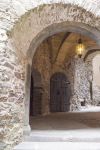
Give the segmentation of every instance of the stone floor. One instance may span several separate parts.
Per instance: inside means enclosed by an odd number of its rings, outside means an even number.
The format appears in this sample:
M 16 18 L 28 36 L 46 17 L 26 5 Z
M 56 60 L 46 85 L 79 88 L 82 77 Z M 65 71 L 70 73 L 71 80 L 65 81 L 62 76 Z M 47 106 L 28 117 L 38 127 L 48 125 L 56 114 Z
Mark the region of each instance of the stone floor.
M 25 138 L 25 141 L 15 148 L 14 150 L 43 150 L 41 149 L 46 150 L 52 149 L 56 150 L 64 150 L 67 148 L 71 150 L 100 150 L 100 112 L 77 112 L 71 113 L 59 113 L 51 114 L 46 116 L 40 117 L 42 116 L 37 117 L 33 117 L 30 122 L 32 130 L 30 136 Z
M 32 130 L 63 130 L 76 129 L 93 128 L 99 128 L 100 126 L 100 112 L 71 112 L 67 113 L 59 112 L 61 113 L 56 113 L 45 116 L 35 117 L 31 118 L 30 121 L 31 126 Z
M 18 147 L 17 145 L 14 150 L 100 150 L 100 143 L 89 143 L 85 142 L 87 143 L 83 142 L 78 143 L 76 142 L 73 143 L 69 142 L 25 142 L 21 143 Z
M 46 116 L 40 117 L 33 117 L 30 122 L 32 130 L 30 136 L 31 137 L 26 138 L 27 141 L 42 142 L 46 142 L 59 141 L 64 141 L 85 142 L 100 142 L 100 112 L 77 112 L 75 113 L 59 113 L 51 114 Z

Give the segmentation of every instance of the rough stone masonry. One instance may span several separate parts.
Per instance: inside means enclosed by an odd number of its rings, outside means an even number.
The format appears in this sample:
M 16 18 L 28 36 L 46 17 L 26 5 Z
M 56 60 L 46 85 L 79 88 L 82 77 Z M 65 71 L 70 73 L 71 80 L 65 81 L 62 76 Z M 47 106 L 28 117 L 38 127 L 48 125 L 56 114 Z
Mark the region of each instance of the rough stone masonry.
M 24 108 L 25 100 L 26 90 L 25 92 L 26 68 L 27 64 L 31 64 L 31 57 L 34 52 L 31 53 L 31 50 L 29 50 L 30 44 L 34 43 L 36 37 L 40 35 L 43 37 L 47 34 L 48 36 L 51 32 L 51 29 L 44 29 L 54 24 L 61 23 L 61 28 L 63 28 L 65 22 L 82 23 L 89 26 L 88 27 L 94 27 L 99 32 L 100 28 L 100 4 L 99 0 L 91 1 L 93 0 L 70 0 L 72 1 L 66 0 L 33 0 L 0 0 L 0 150 L 11 150 L 14 145 L 20 142 L 23 138 L 23 133 L 25 106 Z M 37 40 L 35 47 L 34 45 L 34 50 L 41 41 Z M 99 37 L 99 33 L 98 32 L 97 37 Z M 44 30 L 44 33 L 40 34 Z

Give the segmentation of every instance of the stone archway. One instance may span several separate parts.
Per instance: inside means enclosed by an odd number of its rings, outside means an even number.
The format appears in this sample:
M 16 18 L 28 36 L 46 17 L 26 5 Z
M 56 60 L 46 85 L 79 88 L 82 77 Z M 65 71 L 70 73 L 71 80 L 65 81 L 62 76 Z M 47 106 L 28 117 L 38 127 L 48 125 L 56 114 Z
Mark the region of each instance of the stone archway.
M 83 8 L 68 4 L 51 4 L 49 5 L 44 5 L 39 7 L 27 13 L 23 16 L 22 20 L 18 20 L 20 21 L 15 25 L 15 27 L 10 35 L 11 36 L 12 36 L 13 43 L 16 47 L 16 48 L 19 53 L 23 53 L 23 57 L 27 57 L 27 55 L 30 62 L 32 58 L 38 45 L 46 38 L 60 32 L 65 32 L 69 31 L 76 32 L 86 35 L 95 40 L 99 43 L 99 32 L 96 30 L 99 30 L 98 24 L 99 26 L 99 21 L 98 17 L 97 20 L 94 15 L 86 11 Z M 47 14 L 50 14 L 49 15 L 49 17 L 47 17 Z M 30 30 L 25 30 L 28 28 Z M 84 18 L 88 18 L 87 20 Z M 47 12 L 48 13 L 46 14 L 45 12 Z M 21 21 L 21 25 L 20 23 Z M 73 24 L 74 22 L 74 26 Z M 33 27 L 34 25 L 34 29 Z M 16 33 L 17 31 L 17 35 Z
M 88 2 L 91 4 L 89 8 L 87 8 L 88 4 L 87 0 L 85 5 L 83 5 L 82 1 L 77 2 L 73 0 L 69 5 L 69 1 L 63 1 L 64 4 L 60 3 L 63 0 L 60 0 L 58 4 L 54 4 L 59 1 L 54 0 L 53 2 L 48 1 L 48 3 L 41 1 L 38 5 L 38 2 L 34 3 L 29 0 L 22 6 L 20 2 L 16 0 L 15 6 L 11 1 L 7 2 L 3 2 L 5 7 L 3 12 L 8 14 L 3 16 L 1 23 L 0 21 L 1 26 L 0 27 L 2 32 L 0 41 L 1 41 L 0 47 L 1 49 L 1 53 L 2 59 L 0 60 L 1 68 L 1 82 L 7 81 L 9 83 L 7 88 L 5 84 L 2 87 L 2 92 L 1 101 L 2 111 L 5 111 L 5 107 L 7 108 L 5 114 L 10 113 L 14 122 L 18 116 L 18 122 L 12 124 L 12 129 L 7 131 L 6 131 L 4 126 L 2 129 L 3 131 L 1 136 L 8 135 L 0 140 L 7 145 L 6 141 L 8 142 L 10 138 L 12 143 L 16 144 L 19 140 L 20 141 L 23 135 L 23 119 L 24 121 L 24 126 L 29 130 L 29 104 L 30 90 L 31 68 L 32 58 L 37 47 L 45 38 L 54 34 L 55 33 L 62 31 L 66 32 L 70 30 L 70 31 L 79 32 L 84 31 L 81 33 L 92 37 L 99 44 L 100 39 L 100 35 L 99 31 L 100 27 L 99 10 L 99 3 L 94 4 L 92 0 Z M 4 77 L 3 73 L 4 71 L 8 73 L 8 78 Z M 6 127 L 8 127 L 10 121 L 6 122 Z M 10 132 L 13 138 L 12 139 L 8 133 Z M 18 131 L 16 135 L 12 134 L 16 132 L 14 131 Z M 97 7 L 96 12 L 95 11 L 94 6 Z M 12 114 L 14 108 L 15 115 Z M 12 96 L 9 100 L 8 95 Z M 8 6 L 12 6 L 9 9 Z M 72 26 L 73 23 L 76 26 Z M 4 103 L 4 97 L 6 101 Z M 23 110 L 20 112 L 17 110 Z M 45 3 L 46 5 L 42 5 Z M 17 81 L 17 85 L 15 84 Z M 25 113 L 23 113 L 25 109 Z M 20 118 L 20 114 L 22 114 L 21 116 Z M 5 22 L 6 19 L 6 24 Z M 24 105 L 25 102 L 25 107 Z
M 36 50 L 36 49 L 41 42 L 48 37 L 60 32 L 77 32 L 90 37 L 91 38 L 92 38 L 99 44 L 100 37 L 99 30 L 98 24 L 99 26 L 99 21 L 98 17 L 97 20 L 94 15 L 89 15 L 92 14 L 84 10 L 84 9 L 80 7 L 72 6 L 74 5 L 59 4 L 55 4 L 53 5 L 48 5 L 40 6 L 40 12 L 38 12 L 38 9 L 34 9 L 34 11 L 30 11 L 27 15 L 27 12 L 25 17 L 24 15 L 21 21 L 23 22 L 22 23 L 21 25 L 19 20 L 19 22 L 15 27 L 13 31 L 13 37 L 11 34 L 13 42 L 13 43 L 19 53 L 23 53 L 23 59 L 26 59 L 31 66 L 33 56 Z M 46 14 L 47 13 L 43 13 L 47 11 L 49 15 L 50 14 L 48 18 Z M 27 118 L 29 117 L 29 114 L 26 110 L 26 113 L 24 113 L 28 115 Z M 25 102 L 27 105 L 27 98 Z M 27 92 L 25 92 L 25 95 L 27 95 Z M 30 30 L 25 30 L 28 28 Z M 87 20 L 84 18 L 88 18 Z M 80 16 L 77 15 L 80 14 Z M 36 20 L 34 19 L 35 17 L 36 19 Z M 75 23 L 74 24 L 74 25 L 71 24 Z M 40 14 L 41 11 L 41 16 Z M 93 23 L 96 22 L 95 24 Z M 29 120 L 27 123 L 28 124 Z M 49 13 L 48 11 L 49 9 Z M 58 12 L 59 10 L 59 14 Z M 66 15 L 67 13 L 67 17 Z M 53 15 L 53 19 L 52 17 Z M 42 21 L 41 19 L 42 17 Z M 34 25 L 34 29 L 33 27 Z M 17 31 L 17 35 L 16 33 Z M 23 34 L 24 32 L 24 36 Z
M 48 37 L 60 32 L 73 32 L 80 33 L 94 39 L 97 43 L 98 44 L 100 44 L 100 35 L 98 30 L 94 27 L 89 24 L 91 24 L 90 20 L 92 21 L 92 17 L 91 19 L 86 22 L 85 21 L 82 14 L 82 16 L 80 16 L 81 24 L 78 19 L 79 19 L 78 17 L 76 20 L 75 22 L 75 18 L 77 17 L 72 15 L 72 20 L 71 20 L 68 18 L 70 17 L 66 18 L 64 13 L 62 17 L 62 21 L 60 14 L 59 14 L 58 18 L 56 15 L 58 14 L 55 14 L 53 19 L 51 23 L 51 17 L 52 15 L 48 17 L 48 21 L 47 22 L 47 18 L 44 14 L 44 10 L 51 8 L 51 5 L 48 5 L 48 7 L 44 6 L 42 10 L 43 11 L 44 21 L 45 19 L 44 23 L 43 20 L 41 25 L 40 21 L 41 22 L 40 20 L 38 20 L 40 24 L 38 26 L 36 25 L 38 24 L 32 24 L 35 26 L 37 26 L 33 31 L 33 26 L 29 25 L 33 23 L 33 20 L 30 19 L 34 17 L 33 16 L 37 11 L 37 9 L 35 13 L 34 12 L 33 10 L 29 15 L 28 13 L 28 18 L 26 17 L 24 21 L 23 28 L 21 28 L 20 33 L 19 31 L 17 35 L 15 34 L 20 28 L 20 24 L 17 24 L 17 25 L 13 31 L 13 38 L 12 36 L 13 43 L 16 47 L 17 51 L 20 52 L 19 48 L 22 50 L 21 53 L 25 54 L 22 56 L 26 57 L 27 61 L 30 65 L 31 67 L 32 59 L 36 49 L 41 42 Z M 54 10 L 60 8 L 58 9 L 63 8 L 66 13 L 68 9 L 69 8 L 69 12 L 73 10 L 71 9 L 75 6 L 71 6 L 69 7 L 69 5 L 64 8 L 64 5 L 54 5 Z M 27 108 L 25 108 L 27 116 L 25 114 L 25 118 L 29 118 L 29 110 L 27 112 Z M 28 33 L 26 32 L 26 28 L 28 28 L 30 29 Z M 28 108 L 29 109 L 29 106 L 26 104 L 29 103 L 25 101 L 26 105 Z M 24 39 L 23 38 L 23 33 L 24 33 L 26 38 Z M 27 33 L 29 36 L 29 39 L 27 39 L 28 36 L 26 36 Z M 82 11 L 80 7 L 78 11 Z M 74 13 L 76 13 L 76 6 L 75 9 Z M 87 12 L 85 15 L 89 15 Z M 29 124 L 29 121 L 27 121 L 27 124 Z M 25 100 L 29 101 L 28 98 Z M 27 21 L 26 23 L 25 21 L 26 19 Z M 73 23 L 74 21 L 74 25 L 72 25 Z M 35 16 L 35 17 L 39 18 L 36 16 Z M 23 39 L 24 40 L 24 44 L 23 41 Z M 30 80 L 28 79 L 27 79 L 28 81 Z M 29 88 L 28 85 L 27 88 Z M 23 23 L 23 18 L 22 21 Z M 30 33 L 32 32 L 33 34 Z M 23 51 L 24 48 L 24 53 Z M 39 27 L 39 31 L 38 29 Z M 29 95 L 28 93 L 27 95 Z M 62 12 L 62 9 L 61 10 Z M 33 35 L 35 36 L 32 36 Z
M 29 50 L 27 53 L 28 59 L 30 63 L 32 59 L 32 55 L 33 56 L 38 45 L 42 42 L 43 42 L 43 40 L 50 36 L 51 36 L 56 33 L 58 33 L 62 31 L 65 32 L 69 32 L 67 31 L 72 32 L 80 33 L 87 36 L 88 36 L 93 39 L 98 43 L 96 44 L 100 44 L 99 42 L 99 38 L 100 38 L 98 34 L 98 30 L 95 29 L 95 28 L 85 25 L 87 24 L 79 23 L 74 23 L 74 27 L 72 24 L 72 22 L 61 22 L 63 23 L 58 23 L 57 25 L 57 23 L 47 27 L 48 28 L 46 28 L 35 37 L 34 40 L 33 39 L 30 45 Z

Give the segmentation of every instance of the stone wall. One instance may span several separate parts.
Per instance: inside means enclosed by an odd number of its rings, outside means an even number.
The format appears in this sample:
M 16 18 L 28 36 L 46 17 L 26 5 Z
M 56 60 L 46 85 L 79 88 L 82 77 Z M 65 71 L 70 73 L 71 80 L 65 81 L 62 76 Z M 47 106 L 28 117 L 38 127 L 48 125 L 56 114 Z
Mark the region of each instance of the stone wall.
M 93 97 L 92 104 L 96 106 L 100 106 L 100 86 L 96 85 L 94 82 L 92 87 L 93 91 Z
M 96 52 L 91 52 L 93 53 L 89 54 L 85 61 L 85 63 L 87 68 L 88 80 L 91 85 L 91 103 L 94 105 L 98 105 L 100 102 L 100 86 L 96 84 L 96 83 L 93 78 L 95 77 L 93 77 L 94 75 L 93 62 L 93 58 L 94 59 L 96 55 L 97 57 L 100 53 L 99 51 L 94 51 Z M 98 80 L 99 80 L 99 79 L 97 76 Z
M 87 72 L 87 68 L 82 58 L 75 58 L 74 61 L 74 91 L 72 99 L 73 103 L 72 101 L 72 108 L 73 110 L 75 106 L 77 110 L 78 108 L 79 110 L 80 105 L 81 107 L 81 102 L 85 102 L 85 106 L 87 104 L 91 104 L 90 97 L 90 88 L 88 80 Z
M 100 8 L 99 10 L 100 5 L 99 0 L 95 1 L 89 0 L 83 0 L 78 1 L 74 0 L 69 1 L 69 0 L 41 0 L 40 1 L 36 0 L 25 0 L 23 3 L 23 0 L 0 0 L 0 86 L 0 126 L 0 148 L 3 150 L 11 150 L 12 145 L 16 144 L 22 140 L 23 131 L 22 127 L 24 118 L 23 120 L 24 107 L 23 107 L 25 100 L 25 70 L 27 63 L 31 63 L 31 59 L 33 56 L 35 50 L 32 50 L 42 42 L 34 38 L 39 37 L 43 39 L 51 33 L 51 28 L 44 32 L 43 29 L 51 25 L 68 21 L 79 23 L 84 23 L 91 27 L 96 27 L 99 31 L 100 27 Z M 60 26 L 60 30 L 63 29 L 64 23 Z M 32 45 L 32 49 L 29 51 L 30 44 Z M 44 6 L 43 4 L 49 4 L 53 4 L 49 6 L 49 5 Z M 54 30 L 52 26 L 52 35 L 55 30 Z M 59 5 L 53 5 L 55 3 L 59 3 Z M 98 31 L 97 38 L 98 40 L 99 32 Z M 70 5 L 62 5 L 62 3 Z M 42 31 L 42 35 L 38 34 Z M 30 43 L 33 41 L 33 45 Z M 43 5 L 41 6 L 38 5 Z M 42 25 L 41 23 L 42 20 Z M 56 27 L 57 28 L 58 24 Z
M 25 94 L 24 87 L 25 74 L 24 71 L 24 66 L 18 59 L 15 52 L 9 44 L 9 41 L 5 39 L 0 43 L 3 49 L 0 49 L 0 149 L 5 150 L 10 150 L 12 146 L 16 144 L 22 139 L 23 135 L 23 123 L 24 105 L 23 101 L 24 99 L 24 92 Z M 23 111 L 20 111 L 21 110 Z
M 41 75 L 41 79 L 43 91 L 42 100 L 42 114 L 45 115 L 43 114 L 47 114 L 49 113 L 49 109 L 50 93 L 50 81 L 51 67 L 50 58 L 50 54 L 47 42 L 43 42 L 38 48 L 33 58 L 33 66 L 32 64 L 33 68 L 35 68 Z

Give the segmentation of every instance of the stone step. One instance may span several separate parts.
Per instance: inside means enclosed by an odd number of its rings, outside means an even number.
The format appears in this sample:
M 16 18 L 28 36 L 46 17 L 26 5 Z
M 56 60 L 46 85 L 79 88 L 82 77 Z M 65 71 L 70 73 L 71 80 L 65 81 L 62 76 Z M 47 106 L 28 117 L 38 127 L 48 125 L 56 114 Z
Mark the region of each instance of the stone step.
M 14 148 L 13 150 L 100 150 L 100 143 L 96 143 L 92 142 L 93 143 L 83 142 L 23 142 L 21 143 Z
M 32 131 L 30 135 L 31 136 L 25 137 L 25 140 L 23 141 L 30 142 L 100 142 L 100 129 L 94 129 L 90 128 L 92 129 L 81 129 L 73 130 L 69 130 L 65 131 L 67 130 L 61 131 L 63 130 L 59 131 L 54 130 L 52 131 L 53 130 L 39 131 Z

